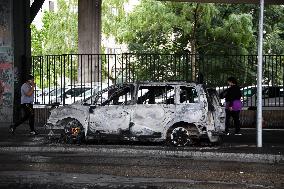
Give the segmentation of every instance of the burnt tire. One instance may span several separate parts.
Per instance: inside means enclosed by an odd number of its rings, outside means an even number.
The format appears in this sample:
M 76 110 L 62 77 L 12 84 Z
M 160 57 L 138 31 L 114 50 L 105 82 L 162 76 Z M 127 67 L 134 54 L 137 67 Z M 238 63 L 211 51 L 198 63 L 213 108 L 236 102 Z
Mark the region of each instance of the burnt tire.
M 188 145 L 192 143 L 193 142 L 190 136 L 190 132 L 187 126 L 176 126 L 171 128 L 170 128 L 167 133 L 167 143 L 170 145 L 179 147 L 183 147 Z
M 68 144 L 80 144 L 85 140 L 84 129 L 82 125 L 78 120 L 72 119 L 67 121 L 64 127 L 64 135 L 63 133 L 64 141 Z

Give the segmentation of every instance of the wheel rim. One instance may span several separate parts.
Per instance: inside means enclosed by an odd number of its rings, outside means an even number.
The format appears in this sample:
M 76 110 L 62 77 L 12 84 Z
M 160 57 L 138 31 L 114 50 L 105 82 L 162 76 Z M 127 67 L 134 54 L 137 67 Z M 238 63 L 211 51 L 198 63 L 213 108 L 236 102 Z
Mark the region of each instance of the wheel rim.
M 78 122 L 79 121 L 73 120 L 69 122 L 68 122 L 65 127 L 65 135 L 68 137 L 75 137 L 81 134 L 83 131 L 81 127 Z
M 170 135 L 171 143 L 176 146 L 184 146 L 190 143 L 189 131 L 183 127 L 177 127 L 172 130 Z

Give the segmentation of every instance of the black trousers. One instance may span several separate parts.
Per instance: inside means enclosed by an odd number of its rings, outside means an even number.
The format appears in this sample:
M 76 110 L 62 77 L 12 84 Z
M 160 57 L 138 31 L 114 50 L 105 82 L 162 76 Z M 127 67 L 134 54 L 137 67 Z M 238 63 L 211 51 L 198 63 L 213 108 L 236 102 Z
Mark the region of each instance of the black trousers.
M 232 116 L 233 120 L 235 129 L 235 133 L 239 133 L 240 131 L 240 118 L 239 120 L 240 111 L 231 111 L 227 109 L 226 110 L 226 114 L 225 127 L 225 131 L 228 132 L 229 132 L 230 123 L 230 119 Z
M 30 131 L 34 131 L 34 113 L 33 104 L 25 103 L 27 104 L 21 104 L 21 107 L 24 113 L 24 115 L 19 121 L 14 124 L 14 128 L 18 127 L 20 125 L 26 121 L 27 120 L 29 120 Z

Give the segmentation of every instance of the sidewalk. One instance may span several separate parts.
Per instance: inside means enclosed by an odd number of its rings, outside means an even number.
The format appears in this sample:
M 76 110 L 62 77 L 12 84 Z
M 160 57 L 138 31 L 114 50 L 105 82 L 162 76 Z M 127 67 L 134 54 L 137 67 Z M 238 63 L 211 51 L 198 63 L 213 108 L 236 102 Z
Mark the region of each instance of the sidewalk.
M 284 163 L 284 130 L 278 129 L 267 129 L 263 130 L 263 148 L 256 148 L 256 129 L 242 129 L 243 136 L 237 136 L 233 135 L 225 136 L 221 145 L 217 146 L 208 145 L 208 143 L 203 142 L 198 146 L 194 146 L 182 148 L 169 147 L 162 144 L 120 143 L 122 144 L 83 144 L 80 146 L 55 143 L 48 140 L 48 130 L 42 127 L 37 128 L 39 135 L 33 136 L 29 135 L 29 129 L 28 125 L 22 125 L 17 128 L 15 135 L 11 135 L 8 131 L 8 125 L 0 126 L 0 153 L 7 152 L 32 152 L 36 153 L 43 152 L 50 152 L 54 153 L 67 152 L 92 153 L 108 153 L 131 154 L 137 156 L 141 155 L 160 156 L 185 157 L 200 160 L 232 161 L 247 162 L 270 163 Z

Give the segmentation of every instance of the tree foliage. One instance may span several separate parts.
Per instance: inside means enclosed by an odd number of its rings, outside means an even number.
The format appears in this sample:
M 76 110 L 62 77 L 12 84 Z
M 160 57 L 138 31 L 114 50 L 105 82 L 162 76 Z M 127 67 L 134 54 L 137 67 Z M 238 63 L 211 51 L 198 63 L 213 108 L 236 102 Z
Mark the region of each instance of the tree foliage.
M 209 66 L 211 70 L 207 73 L 211 76 L 212 83 L 220 82 L 225 79 L 219 77 L 220 71 L 226 74 L 232 74 L 241 78 L 243 83 L 251 82 L 255 80 L 255 70 L 256 63 L 255 58 L 249 58 L 241 64 L 234 56 L 229 56 L 225 60 L 224 58 L 208 60 L 204 63 L 202 57 L 214 54 L 223 55 L 242 55 L 257 54 L 258 20 L 258 8 L 256 5 L 234 4 L 201 4 L 197 3 L 165 2 L 150 0 L 141 0 L 139 5 L 130 14 L 124 14 L 125 18 L 120 18 L 114 29 L 107 30 L 113 33 L 118 42 L 128 44 L 129 51 L 133 53 L 154 53 L 159 54 L 163 53 L 180 54 L 188 53 L 197 55 L 199 56 L 191 56 L 189 64 L 192 69 L 191 78 L 195 78 L 199 70 L 197 65 L 202 63 L 204 67 Z M 264 54 L 283 54 L 283 28 L 284 8 L 281 6 L 265 6 L 265 23 Z M 152 64 L 146 61 L 142 61 L 140 54 L 137 58 L 139 68 L 148 67 L 144 64 Z M 150 70 L 145 70 L 143 74 L 141 71 L 137 74 L 146 79 Z M 158 61 L 162 64 L 168 64 L 168 61 L 160 57 Z M 172 68 L 168 65 L 159 65 L 162 67 Z M 174 70 L 170 70 L 166 73 L 174 73 Z M 164 77 L 161 75 L 157 74 L 157 77 Z
M 117 25 L 118 31 L 116 36 L 118 41 L 128 44 L 131 52 L 162 52 L 181 53 L 189 50 L 192 53 L 247 53 L 251 44 L 255 44 L 255 39 L 253 35 L 253 30 L 252 15 L 244 13 L 233 13 L 225 16 L 222 10 L 217 5 L 211 4 L 185 3 L 167 2 L 163 2 L 152 0 L 142 0 L 140 5 L 134 11 L 128 15 Z
M 53 55 L 57 55 L 77 53 L 78 51 L 78 22 L 77 24 L 78 17 L 77 8 L 78 4 L 78 0 L 58 0 L 57 2 L 58 10 L 53 12 L 54 11 L 45 11 L 42 20 L 43 24 L 42 28 L 38 29 L 33 24 L 31 25 L 32 45 L 32 56 Z M 46 56 L 42 57 L 33 57 L 33 70 L 35 77 L 36 81 L 41 88 L 58 85 L 58 78 L 62 76 L 62 68 L 66 69 L 66 73 L 65 77 L 76 79 L 76 74 L 77 70 L 76 65 L 77 61 L 72 61 L 73 65 L 70 61 L 67 61 L 64 66 L 62 63 L 63 62 L 62 57 L 52 56 Z M 70 72 L 71 68 L 74 72 Z
M 113 35 L 111 36 L 115 36 L 119 35 L 116 33 L 118 32 L 117 28 L 119 28 L 118 24 L 120 24 L 125 17 L 126 15 L 126 13 L 124 9 L 124 5 L 130 1 L 128 0 L 102 0 L 102 30 L 104 35 L 108 36 Z
M 125 4 L 130 0 L 102 0 L 102 11 L 102 32 L 108 36 L 115 36 L 118 42 L 128 44 L 130 52 L 182 53 L 183 52 L 201 53 L 242 54 L 255 54 L 257 45 L 258 17 L 258 6 L 254 5 L 238 4 L 205 4 L 173 2 L 164 2 L 153 0 L 141 0 L 139 5 L 130 13 L 125 12 Z M 43 19 L 43 28 L 39 30 L 32 26 L 32 55 L 51 54 L 57 54 L 76 53 L 78 46 L 78 27 L 77 22 L 78 16 L 77 12 L 78 0 L 58 0 L 58 11 L 52 12 L 45 12 Z M 265 6 L 265 21 L 264 52 L 274 54 L 284 54 L 284 10 L 283 6 Z
M 31 29 L 32 31 L 32 55 L 54 54 L 63 54 L 78 53 L 78 22 L 77 24 L 78 17 L 77 8 L 78 4 L 78 0 L 58 0 L 58 11 L 45 11 L 43 15 L 43 26 L 41 29 L 37 29 L 32 23 Z

